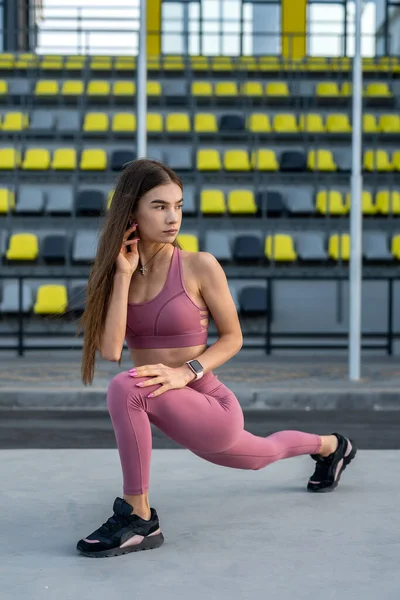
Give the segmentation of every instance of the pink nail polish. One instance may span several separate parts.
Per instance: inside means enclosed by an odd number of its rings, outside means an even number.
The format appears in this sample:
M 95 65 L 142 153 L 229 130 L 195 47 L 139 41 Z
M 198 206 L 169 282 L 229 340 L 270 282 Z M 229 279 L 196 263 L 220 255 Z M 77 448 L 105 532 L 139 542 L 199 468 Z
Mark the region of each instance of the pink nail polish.
M 147 396 L 149 397 L 153 397 L 153 395 L 155 394 L 151 393 Z
M 137 386 L 141 386 L 139 387 L 143 386 L 143 382 L 140 382 L 135 385 Z
M 137 374 L 136 370 L 134 369 L 130 369 L 129 372 L 130 374 L 135 375 Z

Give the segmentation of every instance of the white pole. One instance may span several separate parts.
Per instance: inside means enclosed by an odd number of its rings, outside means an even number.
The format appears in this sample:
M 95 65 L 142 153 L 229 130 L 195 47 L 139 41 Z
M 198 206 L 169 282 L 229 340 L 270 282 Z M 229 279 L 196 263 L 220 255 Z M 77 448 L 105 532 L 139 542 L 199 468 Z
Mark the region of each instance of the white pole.
M 361 26 L 362 0 L 355 0 L 355 49 L 353 61 L 353 93 L 352 124 L 352 165 L 351 188 L 350 232 L 351 240 L 350 273 L 349 348 L 349 379 L 355 381 L 360 379 L 361 345 L 361 298 L 362 276 L 362 183 L 361 166 L 362 144 L 362 71 L 361 42 Z
M 137 158 L 146 157 L 147 153 L 147 35 L 146 12 L 146 0 L 140 0 L 139 40 L 137 72 Z

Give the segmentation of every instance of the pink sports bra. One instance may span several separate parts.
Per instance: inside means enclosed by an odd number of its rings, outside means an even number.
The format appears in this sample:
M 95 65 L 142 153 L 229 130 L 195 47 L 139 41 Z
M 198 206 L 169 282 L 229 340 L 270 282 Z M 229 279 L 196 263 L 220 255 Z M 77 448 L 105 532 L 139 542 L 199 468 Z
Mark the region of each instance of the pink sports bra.
M 208 336 L 208 326 L 202 325 L 201 321 L 210 315 L 208 309 L 203 309 L 196 305 L 190 297 L 185 289 L 182 272 L 182 262 L 181 251 L 175 246 L 165 285 L 156 297 L 147 302 L 137 303 L 128 303 L 127 314 L 126 340 L 129 349 L 150 348 L 175 348 L 205 344 Z

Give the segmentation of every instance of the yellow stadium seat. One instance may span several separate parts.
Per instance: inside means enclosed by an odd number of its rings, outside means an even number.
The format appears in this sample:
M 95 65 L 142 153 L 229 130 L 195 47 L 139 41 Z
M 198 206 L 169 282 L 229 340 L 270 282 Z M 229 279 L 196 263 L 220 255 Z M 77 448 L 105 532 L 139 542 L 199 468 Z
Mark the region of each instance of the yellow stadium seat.
M 11 211 L 15 208 L 15 196 L 14 192 L 6 188 L 0 188 L 0 213 L 2 214 L 7 213 Z
M 341 96 L 347 97 L 348 96 L 352 96 L 353 92 L 353 88 L 352 83 L 353 82 L 347 81 L 343 83 L 341 89 Z
M 249 190 L 231 190 L 228 195 L 228 209 L 229 213 L 234 214 L 256 214 L 258 210 L 253 191 Z
M 393 167 L 389 157 L 386 151 L 382 149 L 375 150 L 368 150 L 364 152 L 363 163 L 363 169 L 370 172 L 375 171 L 392 171 Z
M 27 129 L 29 124 L 28 115 L 20 112 L 9 112 L 3 115 L 3 121 L 1 129 L 4 131 L 21 131 Z
M 294 133 L 298 132 L 298 127 L 295 114 L 286 113 L 276 114 L 273 119 L 273 128 L 275 132 L 282 133 Z
M 199 250 L 199 242 L 197 236 L 196 236 L 192 234 L 180 234 L 177 236 L 177 240 L 183 250 L 191 252 L 198 252 Z
M 148 113 L 147 116 L 147 131 L 150 132 L 162 132 L 163 130 L 163 118 L 162 114 L 158 113 Z
M 206 189 L 201 191 L 200 200 L 200 207 L 201 213 L 206 214 L 222 214 L 226 212 L 226 208 L 224 194 L 222 190 L 214 189 Z
M 366 85 L 365 93 L 367 97 L 392 97 L 393 94 L 389 87 L 387 83 L 383 82 L 372 82 Z
M 326 57 L 318 56 L 307 56 L 304 64 L 303 65 L 305 71 L 327 71 L 330 66 L 328 62 Z
M 132 56 L 118 56 L 115 58 L 115 62 L 114 64 L 116 71 L 132 71 L 136 70 L 136 57 Z
M 112 189 L 108 192 L 107 199 L 107 203 L 106 210 L 108 211 L 110 208 L 114 195 L 115 190 L 113 189 Z
M 165 55 L 164 58 L 163 66 L 165 70 L 180 70 L 180 71 L 184 70 L 185 66 L 183 57 L 178 55 L 169 55 L 171 56 Z
M 234 97 L 238 95 L 238 88 L 236 82 L 217 82 L 215 85 L 215 95 L 218 97 Z
M 0 148 L 0 170 L 12 170 L 21 167 L 21 155 L 20 151 L 16 150 L 13 148 Z
M 350 257 L 350 238 L 349 234 L 333 234 L 329 237 L 328 248 L 328 253 L 329 257 L 336 261 L 342 260 L 343 261 L 348 261 Z
M 260 56 L 258 62 L 258 67 L 260 71 L 279 71 L 281 68 L 281 60 L 279 57 L 275 56 Z
M 213 93 L 212 84 L 211 82 L 203 81 L 196 81 L 192 83 L 191 90 L 192 96 L 199 97 L 211 97 Z
M 58 71 L 63 69 L 64 65 L 64 57 L 60 55 L 44 55 L 41 60 L 40 67 L 43 70 L 49 70 Z
M 374 114 L 370 114 L 366 113 L 368 114 L 363 114 L 363 131 L 366 133 L 377 133 L 379 132 L 379 128 Z
M 265 240 L 265 246 L 264 251 L 265 255 L 269 260 L 280 261 L 295 261 L 297 258 L 292 237 L 286 234 L 276 234 L 267 236 Z
M 394 235 L 392 238 L 391 247 L 391 251 L 393 256 L 399 260 L 400 260 L 400 235 Z
M 392 163 L 392 169 L 396 171 L 400 171 L 400 152 L 398 151 L 394 151 L 392 155 L 392 160 L 391 165 Z
M 0 69 L 3 70 L 9 70 L 13 69 L 14 65 L 14 55 L 10 53 L 0 53 Z
M 326 215 L 344 215 L 348 213 L 350 208 L 346 201 L 344 203 L 342 194 L 340 191 L 332 189 L 333 190 L 321 190 L 317 193 L 316 200 L 316 208 L 319 213 Z
M 147 96 L 157 96 L 157 97 L 161 96 L 162 91 L 161 84 L 159 81 L 148 81 L 146 86 L 146 90 Z
M 38 58 L 35 54 L 31 53 L 23 53 L 16 56 L 16 57 L 14 66 L 18 69 L 27 69 L 36 68 L 39 66 L 39 62 Z
M 337 82 L 321 82 L 317 83 L 316 88 L 316 97 L 337 97 L 340 95 L 339 88 Z
M 102 149 L 84 149 L 81 154 L 80 169 L 83 170 L 105 170 L 107 166 L 107 156 L 106 152 Z
M 93 80 L 88 82 L 86 91 L 88 96 L 100 96 L 105 97 L 110 95 L 110 83 L 107 81 Z
M 77 161 L 76 152 L 75 148 L 57 148 L 54 152 L 51 167 L 54 170 L 64 170 L 66 171 L 71 170 L 75 170 L 77 166 Z
M 300 115 L 299 122 L 299 127 L 300 131 L 311 133 L 320 133 L 325 132 L 325 128 L 321 114 L 313 113 L 305 114 Z
M 222 56 L 215 56 L 211 58 L 211 67 L 213 71 L 222 72 L 229 72 L 233 70 L 233 68 L 232 61 L 230 57 Z
M 62 314 L 66 312 L 68 303 L 67 289 L 64 285 L 58 284 L 47 284 L 38 286 L 36 301 L 33 307 L 33 312 L 36 314 Z
M 352 130 L 352 128 L 347 114 L 341 113 L 332 113 L 327 115 L 326 120 L 326 131 L 333 133 L 350 133 Z
M 262 97 L 263 95 L 263 88 L 261 83 L 259 82 L 245 82 L 241 84 L 240 89 L 240 93 L 245 96 L 250 97 Z
M 48 149 L 42 148 L 30 148 L 25 151 L 24 159 L 22 165 L 22 170 L 48 170 L 50 167 L 50 153 Z
M 237 70 L 242 71 L 256 71 L 257 69 L 257 63 L 255 57 L 251 56 L 240 56 L 236 59 L 236 63 L 235 66 Z
M 87 57 L 80 55 L 71 55 L 73 56 L 68 56 L 66 57 L 65 66 L 66 70 L 71 71 L 79 71 L 83 69 L 85 65 Z
M 288 86 L 286 82 L 268 82 L 265 87 L 265 92 L 267 96 L 274 97 L 287 97 L 290 95 Z
M 7 96 L 8 92 L 8 85 L 7 81 L 3 80 L 0 80 L 0 97 L 4 97 Z M 1 62 L 0 64 L 0 70 L 1 68 Z
M 362 211 L 364 215 L 373 215 L 377 214 L 378 210 L 376 205 L 373 201 L 371 192 L 364 190 L 362 193 Z M 347 191 L 346 198 L 346 202 L 350 208 L 351 205 L 351 193 Z
M 194 119 L 194 129 L 196 132 L 213 133 L 218 131 L 218 127 L 216 118 L 215 114 L 211 113 L 196 113 Z
M 86 113 L 84 117 L 83 127 L 83 131 L 88 132 L 103 132 L 108 131 L 109 127 L 109 118 L 107 113 L 92 112 L 90 113 Z
M 121 112 L 113 115 L 112 120 L 112 128 L 111 126 L 113 132 L 136 132 L 136 115 L 132 113 L 125 113 Z
M 59 85 L 57 81 L 53 80 L 40 80 L 36 82 L 34 94 L 37 96 L 54 96 L 58 95 L 59 91 Z
M 279 166 L 276 155 L 274 150 L 266 149 L 260 149 L 252 151 L 251 158 L 251 164 L 254 170 L 263 171 L 275 171 L 279 170 Z
M 79 96 L 83 94 L 84 90 L 84 82 L 81 80 L 68 80 L 62 83 L 61 92 L 62 96 Z
M 189 115 L 186 113 L 169 113 L 166 118 L 166 131 L 171 132 L 191 132 L 191 125 Z
M 264 113 L 253 113 L 248 116 L 247 127 L 248 131 L 256 133 L 268 133 L 272 131 L 270 120 L 268 115 Z
M 218 150 L 214 149 L 202 149 L 197 151 L 197 169 L 200 171 L 218 171 L 222 168 L 220 155 Z
M 381 132 L 386 133 L 400 133 L 400 116 L 396 114 L 382 114 L 379 119 L 379 128 Z
M 90 63 L 90 69 L 94 71 L 100 71 L 111 70 L 112 68 L 112 61 L 111 57 L 107 56 L 93 56 Z
M 31 233 L 19 233 L 17 234 L 12 234 L 9 241 L 9 246 L 6 252 L 6 258 L 9 260 L 34 260 L 37 258 L 39 251 L 38 239 L 36 235 Z
M 113 83 L 112 90 L 112 95 L 119 97 L 133 97 L 136 92 L 136 87 L 135 82 L 129 81 L 117 81 Z
M 399 191 L 395 190 L 390 191 L 388 190 L 379 190 L 376 195 L 376 204 L 378 211 L 382 214 L 400 214 L 400 195 Z
M 250 171 L 251 167 L 247 150 L 226 150 L 224 156 L 224 167 L 226 171 Z
M 209 68 L 209 58 L 205 56 L 201 56 L 191 55 L 190 58 L 191 66 L 192 70 L 197 71 L 208 70 Z
M 148 56 L 147 59 L 147 67 L 148 71 L 159 71 L 161 68 L 161 61 L 159 56 Z
M 309 151 L 307 159 L 307 165 L 310 170 L 317 171 L 336 171 L 337 169 L 336 165 L 333 158 L 332 152 L 330 150 L 320 149 L 318 150 L 313 150 Z

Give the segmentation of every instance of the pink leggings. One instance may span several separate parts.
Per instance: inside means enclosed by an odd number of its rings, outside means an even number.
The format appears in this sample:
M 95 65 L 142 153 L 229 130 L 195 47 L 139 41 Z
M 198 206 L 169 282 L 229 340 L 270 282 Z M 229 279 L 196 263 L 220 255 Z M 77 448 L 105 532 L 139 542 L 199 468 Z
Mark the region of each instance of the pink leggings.
M 206 373 L 201 379 L 190 383 L 184 388 L 171 390 L 153 398 L 147 398 L 148 394 L 159 388 L 158 384 L 144 388 L 137 387 L 136 383 L 150 378 L 133 378 L 125 371 L 120 373 L 111 380 L 107 393 L 107 404 L 114 429 L 123 473 L 123 493 L 129 495 L 144 494 L 149 488 L 152 445 L 151 423 L 176 442 L 200 457 L 219 465 L 240 469 L 258 470 L 278 460 L 299 455 L 319 453 L 321 445 L 320 435 L 291 430 L 278 432 L 266 437 L 258 437 L 244 430 L 244 418 L 241 406 L 235 395 L 211 372 Z

